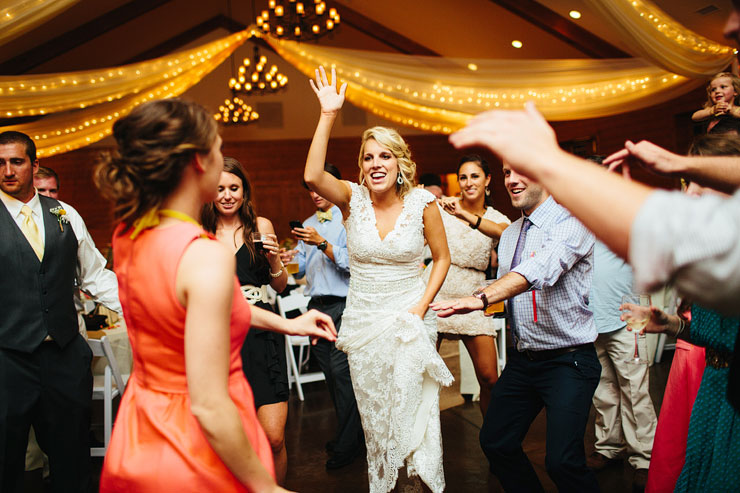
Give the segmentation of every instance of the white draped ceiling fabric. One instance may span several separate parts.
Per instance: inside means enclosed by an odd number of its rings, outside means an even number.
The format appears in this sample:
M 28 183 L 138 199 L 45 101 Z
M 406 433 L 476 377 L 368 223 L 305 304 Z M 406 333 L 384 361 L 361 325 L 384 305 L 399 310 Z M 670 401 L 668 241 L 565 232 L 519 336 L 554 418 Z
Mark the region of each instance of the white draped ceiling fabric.
M 4 0 L 0 6 L 0 46 L 21 35 L 60 13 L 78 2 L 80 0 Z
M 688 77 L 708 78 L 729 66 L 734 61 L 736 49 L 714 42 L 687 29 L 651 2 L 644 0 L 584 0 L 585 3 L 597 13 L 618 32 L 633 54 L 639 56 L 668 71 Z
M 643 58 L 604 60 L 498 60 L 411 56 L 322 47 L 263 36 L 280 54 L 310 78 L 319 64 L 337 69 L 339 76 L 351 86 L 346 97 L 357 105 L 398 124 L 447 134 L 463 126 L 471 116 L 485 109 L 520 109 L 525 101 L 533 100 L 549 120 L 569 120 L 607 116 L 647 107 L 672 99 L 704 83 L 705 78 L 727 67 L 734 58 L 734 49 L 709 41 L 677 23 L 647 0 L 584 0 L 622 35 L 632 51 Z M 146 100 L 179 95 L 209 73 L 249 37 L 263 35 L 254 27 L 191 50 L 137 64 L 91 71 L 38 75 L 0 76 L 0 118 L 38 117 L 37 121 L 0 128 L 25 132 L 35 139 L 42 157 L 86 146 L 110 134 L 113 121 Z M 6 29 L 16 29 L 8 35 L 14 37 L 36 25 L 43 16 L 58 12 L 78 0 L 8 0 L 7 17 L 0 20 L 0 46 Z M 25 9 L 36 12 L 23 20 L 18 17 Z
M 38 75 L 0 76 L 0 116 L 8 118 L 34 116 L 41 116 L 38 121 L 4 127 L 0 130 L 16 130 L 30 135 L 36 142 L 39 156 L 47 156 L 83 147 L 110 135 L 113 122 L 139 104 L 151 100 L 177 96 L 193 86 L 220 64 L 250 36 L 246 30 L 189 50 L 135 64 L 89 71 Z
M 667 72 L 640 59 L 506 60 L 464 59 L 404 55 L 331 48 L 265 37 L 283 58 L 311 78 L 319 65 L 336 68 L 340 80 L 348 83 L 347 98 L 353 103 L 380 116 L 400 124 L 447 134 L 461 127 L 474 114 L 487 109 L 520 109 L 527 100 L 533 101 L 548 120 L 554 121 L 601 117 L 642 108 L 669 100 L 698 86 L 701 82 Z

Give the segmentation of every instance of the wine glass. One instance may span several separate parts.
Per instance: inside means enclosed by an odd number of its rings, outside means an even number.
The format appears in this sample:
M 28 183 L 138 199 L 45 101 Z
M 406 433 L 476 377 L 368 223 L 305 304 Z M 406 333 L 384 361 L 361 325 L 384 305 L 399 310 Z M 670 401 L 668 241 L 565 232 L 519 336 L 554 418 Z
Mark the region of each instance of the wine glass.
M 634 332 L 635 342 L 633 357 L 627 359 L 625 363 L 638 364 L 648 364 L 647 359 L 642 358 L 640 354 L 638 342 L 639 338 L 639 332 L 645 328 L 650 319 L 651 314 L 650 309 L 651 303 L 651 299 L 650 295 L 644 294 L 632 294 L 622 296 L 622 305 L 621 310 L 623 314 L 624 320 L 629 328 Z

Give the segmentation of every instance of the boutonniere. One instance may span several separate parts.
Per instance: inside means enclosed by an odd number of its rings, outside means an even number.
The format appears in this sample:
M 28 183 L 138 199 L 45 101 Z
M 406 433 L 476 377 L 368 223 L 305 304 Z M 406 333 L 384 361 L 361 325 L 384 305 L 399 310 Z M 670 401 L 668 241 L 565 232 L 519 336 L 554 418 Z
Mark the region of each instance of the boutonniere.
M 50 208 L 50 212 L 57 218 L 61 232 L 65 231 L 63 230 L 63 224 L 67 223 L 68 225 L 69 221 L 65 209 L 60 206 L 58 206 L 51 209 Z

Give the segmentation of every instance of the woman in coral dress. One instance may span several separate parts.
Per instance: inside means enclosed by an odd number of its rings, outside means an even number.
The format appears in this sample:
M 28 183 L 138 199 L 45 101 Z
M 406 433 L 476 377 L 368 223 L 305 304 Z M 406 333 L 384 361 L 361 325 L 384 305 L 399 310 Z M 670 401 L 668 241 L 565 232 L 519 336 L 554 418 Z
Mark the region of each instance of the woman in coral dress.
M 250 324 L 267 329 L 335 339 L 330 318 L 316 312 L 306 314 L 296 323 L 248 305 L 241 294 L 235 275 L 234 256 L 193 220 L 204 203 L 214 199 L 223 165 L 216 125 L 208 112 L 198 105 L 173 99 L 143 104 L 113 126 L 119 152 L 99 167 L 95 181 L 103 193 L 114 201 L 116 217 L 122 222 L 115 230 L 113 244 L 120 296 L 133 351 L 134 367 L 118 413 L 100 481 L 100 492 L 191 492 L 286 491 L 275 484 L 270 445 L 257 419 L 252 392 L 242 373 L 240 349 Z

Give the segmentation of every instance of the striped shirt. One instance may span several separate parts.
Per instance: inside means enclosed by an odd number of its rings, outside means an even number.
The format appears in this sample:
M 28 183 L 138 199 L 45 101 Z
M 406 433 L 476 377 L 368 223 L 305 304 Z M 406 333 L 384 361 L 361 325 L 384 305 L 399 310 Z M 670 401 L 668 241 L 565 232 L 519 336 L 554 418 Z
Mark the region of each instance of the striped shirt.
M 532 224 L 527 234 L 519 265 L 511 269 L 512 260 L 523 222 L 523 217 L 516 221 L 503 232 L 499 245 L 499 278 L 511 271 L 522 275 L 530 284 L 530 290 L 513 297 L 507 302 L 509 313 L 513 310 L 514 326 L 513 331 L 518 350 L 546 350 L 572 346 L 593 342 L 597 336 L 593 315 L 589 307 L 589 296 L 592 280 L 594 236 L 564 208 L 549 198 L 528 216 Z

